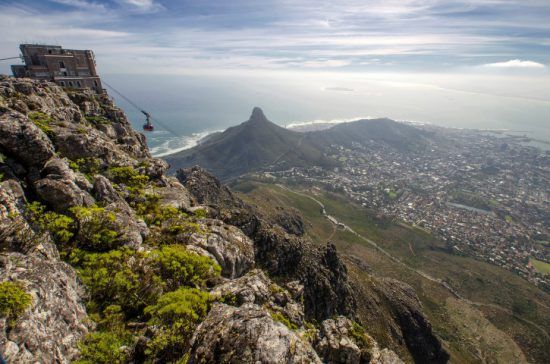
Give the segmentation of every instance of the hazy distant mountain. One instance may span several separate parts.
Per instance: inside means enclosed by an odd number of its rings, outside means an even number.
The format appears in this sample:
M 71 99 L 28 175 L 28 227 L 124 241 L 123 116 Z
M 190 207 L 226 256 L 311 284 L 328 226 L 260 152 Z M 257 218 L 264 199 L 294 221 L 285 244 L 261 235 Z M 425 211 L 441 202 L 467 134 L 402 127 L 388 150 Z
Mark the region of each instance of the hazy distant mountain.
M 318 165 L 328 166 L 335 163 L 323 155 L 321 148 L 307 139 L 305 134 L 285 129 L 269 121 L 265 116 L 260 108 L 255 107 L 249 120 L 241 124 L 209 138 L 193 148 L 164 157 L 171 165 L 172 170 L 198 165 L 210 171 L 220 178 L 226 180 L 243 174 L 270 166 L 280 168 L 286 168 L 291 166 Z
M 338 124 L 328 129 L 308 132 L 297 132 L 283 128 L 269 121 L 260 109 L 255 107 L 249 120 L 239 125 L 230 128 L 223 132 L 210 136 L 195 147 L 164 157 L 170 164 L 173 171 L 182 168 L 199 165 L 208 170 L 224 181 L 252 171 L 257 171 L 268 167 L 272 169 L 284 169 L 303 166 L 321 166 L 325 167 L 336 166 L 338 162 L 326 156 L 324 152 L 328 146 L 335 144 L 349 146 L 354 142 L 362 142 L 369 140 L 391 146 L 402 151 L 413 150 L 424 147 L 429 137 L 427 132 L 409 125 L 388 119 L 366 119 L 353 122 Z

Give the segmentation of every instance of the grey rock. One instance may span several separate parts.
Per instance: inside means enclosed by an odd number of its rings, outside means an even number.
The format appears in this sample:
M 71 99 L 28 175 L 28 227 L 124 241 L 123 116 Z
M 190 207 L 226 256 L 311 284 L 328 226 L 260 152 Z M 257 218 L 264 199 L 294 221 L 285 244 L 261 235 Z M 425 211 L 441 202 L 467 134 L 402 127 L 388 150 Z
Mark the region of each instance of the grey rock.
M 54 157 L 46 162 L 40 173 L 42 178 L 34 182 L 34 188 L 38 196 L 56 211 L 61 212 L 67 212 L 70 207 L 79 206 L 88 206 L 92 205 L 96 202 L 91 195 L 86 191 L 81 189 L 76 182 L 77 178 L 76 174 L 69 167 L 66 161 L 62 159 Z
M 275 312 L 279 312 L 282 314 L 298 327 L 304 325 L 304 309 L 301 303 L 301 296 L 293 298 L 292 294 L 282 287 L 271 281 L 263 271 L 259 269 L 254 269 L 238 279 L 230 280 L 215 287 L 211 293 L 214 297 L 221 298 L 230 298 L 234 304 L 239 306 L 247 304 L 254 304 L 266 307 Z
M 321 363 L 320 359 L 309 343 L 303 340 L 294 332 L 281 323 L 273 320 L 267 312 L 259 306 L 251 304 L 238 307 L 215 303 L 207 317 L 196 330 L 192 338 L 189 363 L 264 363 Z
M 171 206 L 180 209 L 189 209 L 192 203 L 192 199 L 188 191 L 176 178 L 172 177 L 166 177 L 164 182 L 164 186 L 159 189 L 157 193 L 161 196 L 161 204 L 167 206 Z
M 120 202 L 124 200 L 117 192 L 110 181 L 102 175 L 95 175 L 94 178 L 93 187 L 92 191 L 95 198 L 99 201 L 107 203 Z
M 143 241 L 143 238 L 149 234 L 149 229 L 143 220 L 137 217 L 133 209 L 123 200 L 110 203 L 104 208 L 108 211 L 115 213 L 115 223 L 118 227 L 117 231 L 121 234 L 120 241 L 120 245 L 124 245 L 136 249 L 140 247 Z
M 370 364 L 404 364 L 404 363 L 399 357 L 396 353 L 386 348 L 385 349 L 379 350 L 375 349 L 372 353 L 372 357 L 371 359 Z
M 35 190 L 42 200 L 44 201 L 55 210 L 59 212 L 66 212 L 70 207 L 79 206 L 90 206 L 94 204 L 94 199 L 86 192 L 81 190 L 73 181 L 65 179 L 58 179 L 44 178 L 35 182 L 34 185 Z
M 44 163 L 54 155 L 54 148 L 46 134 L 24 116 L 17 112 L 0 114 L 0 150 L 7 155 L 13 158 L 27 166 L 40 168 Z
M 24 208 L 26 200 L 22 186 L 15 180 L 8 180 L 0 183 L 0 251 L 24 252 L 28 253 L 33 252 L 40 254 L 51 259 L 57 259 L 59 256 L 57 250 L 48 235 L 38 235 L 31 227 L 24 217 Z
M 222 269 L 222 276 L 229 278 L 235 278 L 244 274 L 254 266 L 254 249 L 253 242 L 239 229 L 233 226 L 227 225 L 218 220 L 206 219 L 204 223 L 208 232 L 207 234 L 193 233 L 185 243 L 201 248 L 209 253 L 215 259 Z
M 352 335 L 353 322 L 345 317 L 339 316 L 335 318 L 322 321 L 319 333 L 319 338 L 315 345 L 317 351 L 325 362 L 339 364 L 368 363 L 371 358 L 367 350 L 371 348 L 359 347 L 363 344 L 357 342 Z
M 0 257 L 0 281 L 18 281 L 22 283 L 28 293 L 32 296 L 33 304 L 8 328 L 6 319 L 0 319 L 0 350 L 5 359 L 11 363 L 70 363 L 78 354 L 77 343 L 91 328 L 82 299 L 84 293 L 77 280 L 76 273 L 69 265 L 58 260 L 44 259 L 33 254 L 8 253 Z

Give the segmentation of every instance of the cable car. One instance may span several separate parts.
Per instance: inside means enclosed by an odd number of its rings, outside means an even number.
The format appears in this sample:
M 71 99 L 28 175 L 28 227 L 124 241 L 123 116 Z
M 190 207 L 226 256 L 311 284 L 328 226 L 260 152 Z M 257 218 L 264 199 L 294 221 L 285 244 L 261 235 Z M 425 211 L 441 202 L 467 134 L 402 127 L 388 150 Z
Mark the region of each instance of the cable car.
M 146 121 L 144 125 L 143 126 L 143 130 L 145 131 L 150 132 L 154 130 L 154 127 L 150 120 L 151 119 L 151 115 L 145 111 L 141 110 L 141 112 L 145 115 L 146 119 Z

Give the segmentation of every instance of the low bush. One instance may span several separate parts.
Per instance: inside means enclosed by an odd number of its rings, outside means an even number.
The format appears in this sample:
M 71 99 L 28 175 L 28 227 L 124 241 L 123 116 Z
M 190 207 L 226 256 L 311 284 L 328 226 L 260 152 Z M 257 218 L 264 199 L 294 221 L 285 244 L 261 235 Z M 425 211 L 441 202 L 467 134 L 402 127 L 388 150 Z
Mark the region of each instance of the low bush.
M 7 281 L 0 283 L 0 317 L 6 317 L 9 319 L 15 319 L 24 312 L 26 308 L 30 306 L 32 302 L 32 297 L 20 286 L 22 285 L 12 282 Z
M 138 196 L 142 194 L 142 191 L 146 186 L 149 181 L 149 177 L 147 175 L 141 174 L 137 170 L 132 167 L 128 166 L 122 167 L 113 167 L 109 168 L 108 173 L 109 178 L 114 182 L 126 186 L 131 195 L 135 195 Z
M 211 306 L 213 300 L 210 294 L 194 288 L 179 288 L 179 289 L 161 296 L 156 304 L 146 308 L 145 312 L 151 316 L 149 323 L 158 327 L 157 332 L 149 344 L 148 349 L 146 353 L 161 362 L 171 362 L 179 360 L 183 357 L 188 347 L 188 343 L 196 327 L 206 316 Z
M 111 124 L 111 121 L 105 117 L 103 116 L 85 116 L 85 119 L 90 123 L 96 125 L 104 125 Z
M 79 364 L 122 364 L 127 362 L 127 353 L 123 350 L 123 347 L 132 344 L 132 335 L 127 332 L 95 332 L 90 334 L 89 334 L 79 343 L 80 355 L 79 359 L 73 362 Z
M 90 207 L 71 207 L 70 211 L 75 217 L 77 227 L 76 231 L 77 245 L 80 248 L 92 251 L 102 252 L 111 250 L 118 247 L 123 239 L 122 228 L 116 223 L 116 214 L 103 208 L 94 205 Z
M 49 233 L 54 240 L 58 245 L 65 246 L 74 237 L 75 222 L 71 217 L 51 211 L 46 211 L 46 207 L 39 202 L 35 201 L 35 202 L 27 204 L 25 208 L 25 214 L 29 222 L 41 233 Z
M 80 158 L 75 161 L 70 161 L 69 166 L 75 171 L 84 173 L 88 180 L 91 181 L 93 180 L 93 176 L 99 173 L 101 169 L 101 160 L 97 158 L 93 157 L 88 157 L 84 158 Z
M 270 311 L 270 315 L 272 319 L 281 323 L 291 330 L 297 330 L 298 326 L 289 320 L 283 313 L 275 311 Z
M 104 253 L 88 253 L 77 249 L 72 252 L 69 258 L 70 263 L 76 266 L 82 281 L 87 287 L 90 293 L 89 311 L 98 314 L 100 318 L 106 315 L 106 308 L 113 305 L 119 306 L 126 319 L 140 316 L 145 307 L 154 303 L 162 292 L 163 282 L 155 272 L 147 253 L 135 251 L 128 248 L 122 248 Z
M 168 290 L 174 290 L 182 286 L 195 287 L 205 287 L 207 280 L 221 276 L 221 268 L 210 258 L 199 255 L 190 251 L 181 245 L 167 245 L 153 252 L 153 259 L 158 270 L 160 277 Z

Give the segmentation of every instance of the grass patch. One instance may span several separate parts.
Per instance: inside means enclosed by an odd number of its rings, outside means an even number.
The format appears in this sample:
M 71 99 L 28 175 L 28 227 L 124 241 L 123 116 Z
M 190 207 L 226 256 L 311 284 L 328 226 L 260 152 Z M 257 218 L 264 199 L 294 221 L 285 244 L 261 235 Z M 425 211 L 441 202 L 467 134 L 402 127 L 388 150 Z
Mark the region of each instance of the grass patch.
M 550 274 L 550 264 L 539 260 L 532 258 L 530 260 L 531 263 L 538 272 L 542 274 L 546 275 Z
M 40 112 L 33 112 L 28 115 L 28 116 L 31 121 L 49 137 L 51 137 L 55 134 L 51 126 L 54 122 L 52 118 L 44 113 Z

